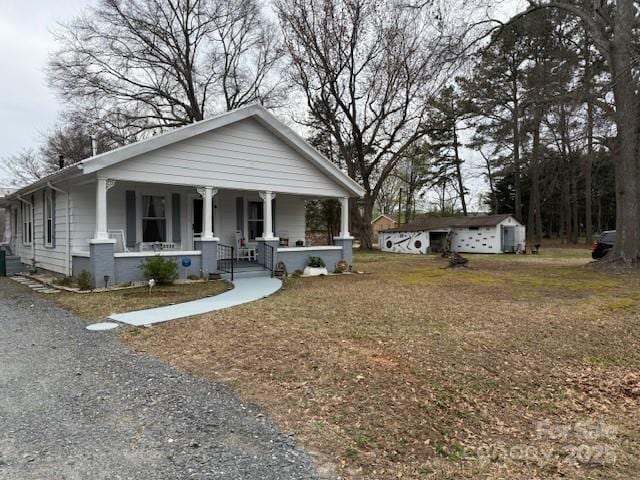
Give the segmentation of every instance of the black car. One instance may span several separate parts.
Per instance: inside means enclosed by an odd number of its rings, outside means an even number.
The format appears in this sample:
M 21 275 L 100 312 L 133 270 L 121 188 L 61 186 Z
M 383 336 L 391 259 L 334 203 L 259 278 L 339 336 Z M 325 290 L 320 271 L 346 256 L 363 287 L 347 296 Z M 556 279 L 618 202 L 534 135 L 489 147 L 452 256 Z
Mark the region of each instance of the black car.
M 615 245 L 616 237 L 616 230 L 611 230 L 602 232 L 602 233 L 597 241 L 593 243 L 592 258 L 595 259 L 600 259 L 604 257 L 611 248 Z

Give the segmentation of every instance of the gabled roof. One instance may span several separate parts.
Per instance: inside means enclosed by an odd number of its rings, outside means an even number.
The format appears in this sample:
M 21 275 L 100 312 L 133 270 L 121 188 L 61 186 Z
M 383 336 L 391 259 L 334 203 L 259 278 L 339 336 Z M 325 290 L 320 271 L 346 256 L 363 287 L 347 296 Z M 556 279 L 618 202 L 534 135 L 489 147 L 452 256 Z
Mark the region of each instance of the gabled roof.
M 382 218 L 385 218 L 393 222 L 396 222 L 396 219 L 393 217 L 389 215 L 386 214 L 382 214 L 380 215 L 374 219 L 373 219 L 371 223 L 373 224 Z
M 14 192 L 11 196 L 28 192 L 45 185 L 52 181 L 58 181 L 80 171 L 84 174 L 94 173 L 113 165 L 137 156 L 201 134 L 209 132 L 248 118 L 252 118 L 256 120 L 298 152 L 353 195 L 361 197 L 365 193 L 363 188 L 343 172 L 339 168 L 310 145 L 299 135 L 279 120 L 265 108 L 258 103 L 221 114 L 112 150 L 89 158 L 67 167 Z
M 514 216 L 511 214 L 501 214 L 497 215 L 485 215 L 473 216 L 445 217 L 423 216 L 418 218 L 413 221 L 396 228 L 384 230 L 386 232 L 401 232 L 422 231 L 437 230 L 453 228 L 484 227 L 491 227 L 499 224 L 508 218 Z

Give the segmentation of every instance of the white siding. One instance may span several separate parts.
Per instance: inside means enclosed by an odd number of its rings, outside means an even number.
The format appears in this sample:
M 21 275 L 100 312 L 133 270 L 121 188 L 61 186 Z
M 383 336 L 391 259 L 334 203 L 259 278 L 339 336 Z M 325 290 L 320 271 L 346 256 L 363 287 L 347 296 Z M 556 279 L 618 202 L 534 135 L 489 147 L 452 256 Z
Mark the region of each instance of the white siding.
M 429 232 L 419 231 L 417 232 L 384 232 L 380 233 L 379 242 L 379 246 L 382 251 L 397 253 L 423 254 L 427 253 L 429 245 Z
M 500 229 L 498 225 L 497 227 L 479 227 L 478 229 L 460 228 L 456 228 L 452 236 L 451 247 L 453 251 L 461 253 L 501 253 L 501 246 Z
M 96 195 L 95 184 L 87 184 L 89 185 L 75 186 L 71 189 L 70 203 L 72 224 L 72 230 L 71 237 L 72 241 L 71 248 L 72 252 L 89 252 L 89 240 L 94 237 L 95 223 L 95 207 Z
M 303 198 L 297 197 L 290 195 L 278 195 L 276 198 L 275 223 L 275 227 L 276 231 L 273 233 L 277 236 L 287 234 L 290 246 L 295 246 L 295 242 L 300 240 L 305 241 L 306 224 L 305 213 L 306 213 L 305 202 Z
M 238 122 L 159 149 L 119 163 L 103 170 L 100 175 L 113 179 L 143 181 L 179 185 L 213 185 L 217 188 L 262 191 L 269 191 L 299 194 L 336 197 L 348 195 L 345 189 L 287 144 L 253 119 L 246 119 Z
M 39 190 L 25 199 L 34 201 L 33 222 L 33 248 L 37 267 L 60 273 L 66 273 L 66 246 L 67 242 L 66 205 L 66 194 L 55 192 L 55 237 L 54 246 L 45 246 L 44 230 L 44 209 L 43 190 Z M 23 263 L 31 264 L 32 254 L 32 246 L 23 244 L 23 240 L 21 211 L 19 208 L 18 219 L 18 229 L 15 241 L 15 248 Z

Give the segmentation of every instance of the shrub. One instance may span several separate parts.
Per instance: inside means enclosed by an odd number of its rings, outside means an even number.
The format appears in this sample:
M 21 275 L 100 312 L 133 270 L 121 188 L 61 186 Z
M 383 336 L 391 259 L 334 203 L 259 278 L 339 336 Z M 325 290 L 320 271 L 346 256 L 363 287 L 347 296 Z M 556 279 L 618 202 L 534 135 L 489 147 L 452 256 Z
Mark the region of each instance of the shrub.
M 70 287 L 72 286 L 73 282 L 73 278 L 70 276 L 64 276 L 60 277 L 57 277 L 53 279 L 52 283 L 59 286 Z
M 323 268 L 326 266 L 324 261 L 323 261 L 321 257 L 314 256 L 310 256 L 308 262 L 308 266 L 314 268 Z
M 168 285 L 173 284 L 174 280 L 178 277 L 178 268 L 176 263 L 172 260 L 163 258 L 159 256 L 154 256 L 146 259 L 139 267 L 141 269 L 146 280 L 154 279 L 157 284 L 162 285 Z
M 83 291 L 90 290 L 91 290 L 92 286 L 92 278 L 91 274 L 87 271 L 86 270 L 82 270 L 80 274 L 78 275 L 77 282 L 78 288 Z

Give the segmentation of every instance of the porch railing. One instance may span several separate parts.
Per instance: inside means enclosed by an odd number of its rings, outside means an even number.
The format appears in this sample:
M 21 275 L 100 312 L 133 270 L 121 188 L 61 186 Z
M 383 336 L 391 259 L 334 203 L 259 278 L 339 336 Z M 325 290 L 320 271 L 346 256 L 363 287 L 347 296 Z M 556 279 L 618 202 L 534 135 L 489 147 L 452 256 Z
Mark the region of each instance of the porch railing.
M 234 279 L 234 252 L 235 248 L 233 246 L 218 244 L 217 249 L 217 266 L 218 270 L 230 274 L 232 282 Z
M 274 263 L 275 257 L 275 250 L 274 246 L 267 244 L 269 243 L 264 243 L 264 268 L 270 271 L 271 277 L 275 276 L 274 275 L 274 271 L 275 267 Z

